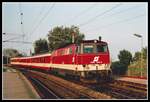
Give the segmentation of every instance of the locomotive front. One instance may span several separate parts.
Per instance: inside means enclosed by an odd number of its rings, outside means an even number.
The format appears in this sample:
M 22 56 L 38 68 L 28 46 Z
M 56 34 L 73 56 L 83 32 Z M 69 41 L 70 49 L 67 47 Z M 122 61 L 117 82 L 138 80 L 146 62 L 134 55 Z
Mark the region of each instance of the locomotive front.
M 79 47 L 78 45 L 78 52 L 80 52 L 80 54 L 78 54 L 78 61 L 77 61 L 80 67 L 80 76 L 84 78 L 93 79 L 98 79 L 98 80 L 110 78 L 111 74 L 110 61 L 110 56 L 109 52 L 108 45 L 107 43 L 100 40 L 87 40 L 83 41 L 80 45 Z

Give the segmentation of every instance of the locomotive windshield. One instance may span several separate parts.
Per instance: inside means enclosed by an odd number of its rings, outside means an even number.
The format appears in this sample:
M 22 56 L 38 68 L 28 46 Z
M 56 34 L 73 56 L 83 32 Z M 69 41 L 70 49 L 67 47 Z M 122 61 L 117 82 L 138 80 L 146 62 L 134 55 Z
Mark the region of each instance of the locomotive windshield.
M 107 52 L 107 45 L 97 45 L 96 51 L 97 50 L 96 52 L 98 53 L 99 52 Z
M 98 44 L 92 43 L 88 44 L 90 43 L 86 44 L 83 44 L 83 53 L 96 53 L 107 52 L 108 51 L 107 44 L 102 44 L 96 43 Z
M 85 45 L 83 51 L 85 53 L 93 53 L 94 46 L 92 45 Z

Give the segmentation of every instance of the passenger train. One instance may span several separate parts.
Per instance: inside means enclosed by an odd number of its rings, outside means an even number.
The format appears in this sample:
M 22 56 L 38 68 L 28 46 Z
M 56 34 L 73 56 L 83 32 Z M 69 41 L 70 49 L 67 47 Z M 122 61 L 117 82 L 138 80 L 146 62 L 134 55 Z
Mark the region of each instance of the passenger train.
M 111 73 L 110 63 L 111 65 L 110 59 L 110 55 L 108 47 L 108 44 L 100 39 L 98 40 L 84 40 L 79 44 L 71 44 L 63 48 L 58 48 L 60 49 L 55 50 L 51 53 L 38 55 L 27 57 L 21 57 L 11 58 L 11 64 L 12 66 L 16 66 L 17 68 L 22 67 L 20 68 L 35 69 L 45 70 L 51 73 L 57 73 L 64 76 L 70 77 L 74 77 L 80 79 L 98 80 L 101 79 L 110 77 Z

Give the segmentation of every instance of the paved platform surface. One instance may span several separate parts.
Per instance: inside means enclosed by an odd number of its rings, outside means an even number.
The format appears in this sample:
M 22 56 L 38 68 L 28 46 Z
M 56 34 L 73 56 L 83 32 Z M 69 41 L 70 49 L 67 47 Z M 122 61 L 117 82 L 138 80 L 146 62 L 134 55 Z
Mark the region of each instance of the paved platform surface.
M 121 78 L 117 78 L 117 80 L 129 81 L 130 82 L 138 83 L 147 85 L 148 81 L 147 83 L 147 79 L 141 79 L 133 78 L 123 77 L 119 77 Z
M 3 99 L 37 99 L 41 98 L 39 96 L 29 81 L 19 72 L 14 69 L 8 68 L 7 71 L 3 72 Z

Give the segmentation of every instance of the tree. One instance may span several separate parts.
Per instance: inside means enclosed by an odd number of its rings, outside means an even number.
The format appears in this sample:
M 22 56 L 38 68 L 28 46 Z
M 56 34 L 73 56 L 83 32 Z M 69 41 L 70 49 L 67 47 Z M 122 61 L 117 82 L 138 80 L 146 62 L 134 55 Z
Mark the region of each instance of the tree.
M 43 53 L 48 52 L 48 43 L 46 39 L 38 39 L 40 40 L 36 40 L 34 44 L 34 50 L 35 54 L 39 54 Z
M 4 49 L 3 52 L 3 64 L 7 64 L 10 63 L 10 58 L 17 57 L 22 57 L 24 55 L 22 53 L 18 53 L 20 52 L 15 49 L 7 48 L 8 49 Z
M 118 57 L 120 61 L 120 63 L 124 64 L 124 65 L 128 66 L 132 60 L 132 55 L 129 51 L 125 50 L 122 50 L 122 52 L 121 50 L 118 56 Z
M 141 59 L 141 53 L 141 52 L 135 52 L 133 59 L 133 61 L 137 61 Z M 147 59 L 147 47 L 146 47 L 142 49 L 142 53 L 143 58 L 142 59 Z
M 133 59 L 133 61 L 137 61 L 140 60 L 141 54 L 141 52 L 135 52 Z
M 79 28 L 75 26 L 71 26 L 69 29 L 69 27 L 65 27 L 61 26 L 62 27 L 56 27 L 50 31 L 49 31 L 48 35 L 49 45 L 49 50 L 52 51 L 59 48 L 63 47 L 72 43 L 72 35 L 74 32 L 75 36 L 75 43 L 80 43 L 82 39 L 83 41 L 84 37 L 84 34 L 80 33 Z
M 126 72 L 128 68 L 128 66 L 132 60 L 132 55 L 129 51 L 125 50 L 121 50 L 118 56 L 119 61 L 113 62 L 111 68 L 112 66 L 112 70 L 113 74 L 122 75 L 126 74 Z
M 113 74 L 120 75 L 122 75 L 126 73 L 126 66 L 122 63 L 119 62 L 121 61 L 115 61 L 117 62 L 112 62 L 112 67 L 111 65 Z
M 8 49 L 4 49 L 3 52 L 3 56 L 14 57 L 22 57 L 24 55 L 21 53 L 19 53 L 19 51 L 15 49 L 7 48 Z
M 134 60 L 133 63 L 131 63 L 128 67 L 129 74 L 128 72 L 128 74 L 132 76 L 141 76 L 141 72 L 142 72 L 142 76 L 147 77 L 147 68 L 148 70 L 147 65 L 147 47 L 146 47 L 142 49 L 142 52 L 135 52 L 133 59 Z M 141 58 L 141 56 L 142 57 L 142 61 Z M 141 55 L 142 53 L 142 56 Z
M 143 59 L 147 59 L 147 47 L 146 47 L 142 49 Z

